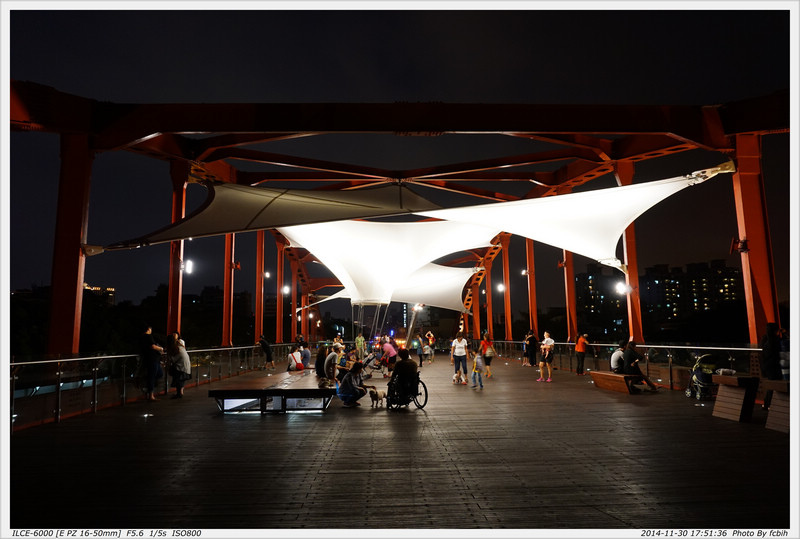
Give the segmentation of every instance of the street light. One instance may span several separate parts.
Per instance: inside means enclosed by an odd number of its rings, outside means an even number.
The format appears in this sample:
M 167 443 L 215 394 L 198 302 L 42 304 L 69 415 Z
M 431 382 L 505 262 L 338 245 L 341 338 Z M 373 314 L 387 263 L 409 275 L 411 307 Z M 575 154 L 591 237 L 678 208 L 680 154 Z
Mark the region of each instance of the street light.
M 187 274 L 191 274 L 193 271 L 193 261 L 191 260 L 187 260 L 183 262 L 182 266 L 182 270 Z
M 269 279 L 271 276 L 270 272 L 268 271 L 267 270 L 264 274 L 264 277 L 267 279 Z
M 632 287 L 623 282 L 619 282 L 615 285 L 615 289 L 617 293 L 621 295 L 625 295 L 629 294 L 633 291 Z
M 505 291 L 505 287 L 504 284 L 501 283 L 497 285 L 497 291 L 502 293 L 503 292 Z
M 283 295 L 287 295 L 290 293 L 291 289 L 288 285 L 284 285 L 282 289 L 282 293 Z

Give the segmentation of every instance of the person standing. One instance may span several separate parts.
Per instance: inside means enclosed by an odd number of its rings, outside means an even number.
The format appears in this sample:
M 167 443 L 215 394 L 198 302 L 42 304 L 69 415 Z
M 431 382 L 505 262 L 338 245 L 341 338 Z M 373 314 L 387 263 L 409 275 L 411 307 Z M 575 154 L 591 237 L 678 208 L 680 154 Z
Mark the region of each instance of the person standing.
M 451 361 L 451 365 L 454 365 L 454 373 L 458 374 L 460 370 L 463 375 L 462 385 L 467 385 L 467 376 L 468 342 L 463 336 L 463 331 L 458 331 L 456 338 L 451 345 L 451 352 L 450 357 Z M 454 379 L 454 383 L 456 383 L 455 378 Z
M 172 398 L 182 398 L 184 394 L 184 386 L 186 381 L 190 379 L 191 375 L 191 361 L 185 347 L 185 343 L 178 332 L 173 332 L 168 340 L 167 347 L 167 351 L 170 364 L 170 372 L 172 376 L 172 387 L 175 387 L 176 391 Z
M 496 354 L 492 341 L 490 340 L 488 332 L 484 332 L 482 341 L 481 341 L 479 354 L 483 359 L 487 379 L 492 377 L 491 367 L 491 363 Z
M 483 389 L 482 373 L 485 366 L 485 361 L 482 355 L 479 353 L 474 355 L 472 366 L 472 389 L 476 388 L 479 383 L 481 389 Z
M 421 369 L 423 365 L 423 338 L 418 332 L 415 337 L 416 348 L 416 352 L 418 356 L 419 366 Z
M 365 339 L 363 335 L 363 331 L 358 334 L 355 340 L 355 350 L 358 361 L 363 362 L 366 354 L 366 344 Z
M 535 363 L 536 354 L 536 350 L 539 345 L 538 337 L 534 333 L 531 328 L 526 335 L 524 341 L 525 350 L 524 351 L 522 366 L 532 367 Z
M 140 354 L 142 362 L 145 368 L 145 388 L 146 400 L 151 401 L 159 400 L 155 396 L 155 390 L 156 380 L 164 375 L 160 364 L 161 356 L 165 349 L 156 343 L 152 333 L 152 327 L 147 325 L 140 337 Z
M 432 347 L 426 342 L 423 346 L 423 357 L 425 361 L 426 359 L 429 365 L 433 362 L 434 352 Z
M 275 370 L 275 365 L 272 352 L 270 345 L 263 335 L 260 335 L 259 344 L 262 350 L 265 355 L 265 369 L 269 363 L 270 370 Z
M 575 350 L 577 359 L 576 370 L 576 375 L 584 375 L 584 365 L 586 350 L 588 343 L 588 334 L 584 334 L 579 336 L 575 346 Z
M 540 371 L 540 377 L 535 381 L 540 382 L 544 381 L 548 382 L 552 382 L 552 371 L 553 351 L 555 342 L 550 336 L 549 332 L 545 331 L 543 340 L 540 348 L 541 350 L 541 358 L 539 363 Z M 547 370 L 547 379 L 544 380 L 545 366 Z
M 397 355 L 398 349 L 395 342 L 393 338 L 388 340 L 388 339 L 383 343 L 382 348 L 383 353 L 381 358 L 381 362 L 386 361 L 387 368 L 389 372 L 392 372 L 397 359 Z

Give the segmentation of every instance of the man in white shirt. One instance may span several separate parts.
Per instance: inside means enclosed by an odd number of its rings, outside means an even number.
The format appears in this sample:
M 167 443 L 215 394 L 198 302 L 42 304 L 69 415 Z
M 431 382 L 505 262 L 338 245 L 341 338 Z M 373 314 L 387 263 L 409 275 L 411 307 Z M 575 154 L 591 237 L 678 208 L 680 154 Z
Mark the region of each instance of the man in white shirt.
M 612 372 L 617 373 L 623 373 L 623 357 L 624 351 L 627 345 L 627 340 L 620 340 L 618 349 L 613 352 L 610 358 L 610 367 Z

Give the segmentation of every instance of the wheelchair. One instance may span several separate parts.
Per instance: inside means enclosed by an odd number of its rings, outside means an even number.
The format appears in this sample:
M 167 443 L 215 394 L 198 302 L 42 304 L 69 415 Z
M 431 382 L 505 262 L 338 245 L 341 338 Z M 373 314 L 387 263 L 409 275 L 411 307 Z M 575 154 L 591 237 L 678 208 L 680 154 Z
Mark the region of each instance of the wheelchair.
M 428 393 L 426 385 L 419 379 L 419 373 L 416 374 L 414 379 L 403 382 L 397 379 L 391 380 L 388 385 L 386 398 L 387 410 L 394 410 L 398 409 L 402 406 L 408 406 L 413 402 L 417 408 L 422 409 L 427 404 L 428 398 Z

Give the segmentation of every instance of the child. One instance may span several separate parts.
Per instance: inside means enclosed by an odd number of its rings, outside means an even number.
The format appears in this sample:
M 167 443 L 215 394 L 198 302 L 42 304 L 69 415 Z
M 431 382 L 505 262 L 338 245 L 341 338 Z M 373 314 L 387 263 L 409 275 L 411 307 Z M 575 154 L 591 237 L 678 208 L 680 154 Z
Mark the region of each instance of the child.
M 477 388 L 476 379 L 477 374 L 477 381 L 480 385 L 480 389 L 483 389 L 482 374 L 484 367 L 484 360 L 481 354 L 476 354 L 473 361 L 472 372 L 472 388 Z
M 423 360 L 427 360 L 429 364 L 431 364 L 433 360 L 434 353 L 433 350 L 429 344 L 425 344 L 423 347 Z

